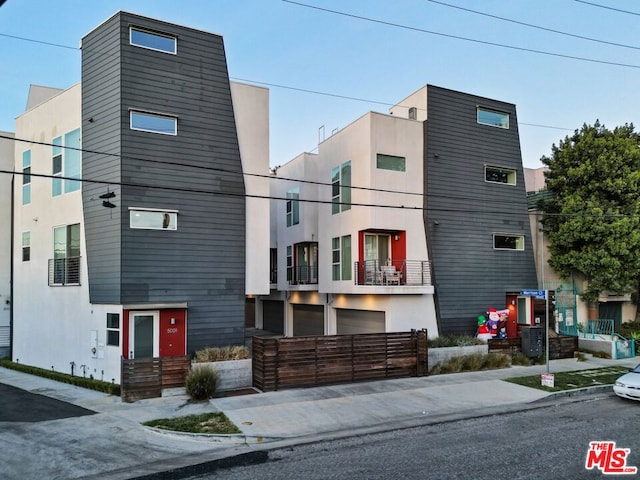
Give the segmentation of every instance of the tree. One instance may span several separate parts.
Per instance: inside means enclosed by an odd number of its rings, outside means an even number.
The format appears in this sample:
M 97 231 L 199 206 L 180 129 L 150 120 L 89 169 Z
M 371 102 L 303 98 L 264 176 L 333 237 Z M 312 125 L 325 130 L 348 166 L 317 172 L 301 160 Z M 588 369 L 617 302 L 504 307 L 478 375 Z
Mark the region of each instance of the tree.
M 560 141 L 559 146 L 553 145 L 551 156 L 540 159 L 550 169 L 545 174 L 548 189 L 552 195 L 542 202 L 544 230 L 549 241 L 550 265 L 561 277 L 568 278 L 577 275 L 588 281 L 582 297 L 588 302 L 596 302 L 600 293 L 606 290 L 619 294 L 638 293 L 640 274 L 640 135 L 635 132 L 632 124 L 626 124 L 611 131 L 597 121 L 592 125 L 584 124 L 580 130 Z

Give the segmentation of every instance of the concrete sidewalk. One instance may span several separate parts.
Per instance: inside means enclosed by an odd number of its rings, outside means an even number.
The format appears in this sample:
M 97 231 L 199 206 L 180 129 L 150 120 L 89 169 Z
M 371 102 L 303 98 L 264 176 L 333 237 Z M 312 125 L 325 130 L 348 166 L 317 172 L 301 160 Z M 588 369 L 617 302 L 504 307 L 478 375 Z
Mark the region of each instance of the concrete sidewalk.
M 546 365 L 494 370 L 329 386 L 220 398 L 202 403 L 190 403 L 186 395 L 180 394 L 126 404 L 120 398 L 1 368 L 0 382 L 67 402 L 98 412 L 94 415 L 33 423 L 1 422 L 0 477 L 4 479 L 45 478 L 83 478 L 128 479 L 242 455 L 250 455 L 270 448 L 407 427 L 436 423 L 502 412 L 536 408 L 536 402 L 557 395 L 503 381 L 504 378 L 539 374 L 546 371 Z M 234 437 L 202 436 L 162 433 L 140 426 L 143 421 L 221 410 L 243 431 L 243 435 Z M 639 359 L 611 360 L 589 357 L 588 361 L 578 362 L 574 359 L 554 360 L 550 362 L 550 373 L 612 366 L 633 367 L 639 363 Z M 602 390 L 610 394 L 610 386 Z

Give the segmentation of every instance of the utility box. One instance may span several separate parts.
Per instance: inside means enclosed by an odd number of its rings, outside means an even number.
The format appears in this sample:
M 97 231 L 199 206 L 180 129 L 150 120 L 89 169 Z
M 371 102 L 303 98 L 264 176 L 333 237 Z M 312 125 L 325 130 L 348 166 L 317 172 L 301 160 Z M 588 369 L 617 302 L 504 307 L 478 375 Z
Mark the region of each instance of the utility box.
M 536 358 L 542 356 L 543 348 L 543 343 L 542 328 L 538 327 L 526 327 L 521 330 L 521 345 L 522 353 L 529 358 Z

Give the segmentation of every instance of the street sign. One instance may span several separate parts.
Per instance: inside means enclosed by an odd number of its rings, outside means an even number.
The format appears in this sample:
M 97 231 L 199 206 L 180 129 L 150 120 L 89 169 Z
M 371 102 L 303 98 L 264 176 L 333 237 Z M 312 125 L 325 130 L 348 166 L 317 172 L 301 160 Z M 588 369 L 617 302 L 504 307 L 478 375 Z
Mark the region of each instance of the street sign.
M 533 296 L 537 298 L 544 299 L 546 298 L 546 291 L 544 290 L 521 290 L 520 293 L 521 296 Z

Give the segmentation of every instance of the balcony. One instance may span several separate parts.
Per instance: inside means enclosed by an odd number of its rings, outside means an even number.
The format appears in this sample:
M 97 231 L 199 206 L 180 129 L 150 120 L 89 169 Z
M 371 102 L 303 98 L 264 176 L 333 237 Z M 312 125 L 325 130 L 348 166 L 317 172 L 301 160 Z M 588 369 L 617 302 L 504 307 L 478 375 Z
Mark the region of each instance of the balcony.
M 80 257 L 66 257 L 68 258 L 49 259 L 48 264 L 48 286 L 80 285 Z
M 366 261 L 354 263 L 354 277 L 356 285 L 393 286 L 431 286 L 431 274 L 429 261 L 423 260 L 393 260 L 382 262 L 375 260 L 366 260 Z
M 287 273 L 288 281 L 289 285 L 301 285 L 318 284 L 318 270 L 316 266 L 300 265 L 299 266 L 289 267 Z

